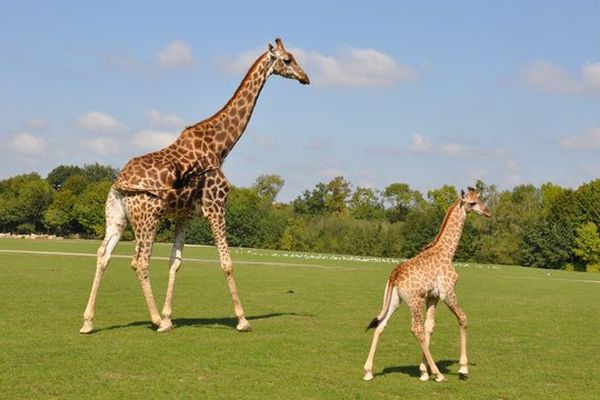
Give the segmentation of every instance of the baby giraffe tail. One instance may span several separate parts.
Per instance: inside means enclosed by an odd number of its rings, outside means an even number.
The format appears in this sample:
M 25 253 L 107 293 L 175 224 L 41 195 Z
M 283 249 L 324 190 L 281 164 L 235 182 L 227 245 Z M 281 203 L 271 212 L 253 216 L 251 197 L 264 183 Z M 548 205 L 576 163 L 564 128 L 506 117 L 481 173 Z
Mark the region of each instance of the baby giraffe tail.
M 383 303 L 383 307 L 381 311 L 378 316 L 373 319 L 369 324 L 365 330 L 365 332 L 372 328 L 376 328 L 386 316 L 389 311 L 391 302 L 391 297 L 393 286 L 388 278 L 384 292 Z

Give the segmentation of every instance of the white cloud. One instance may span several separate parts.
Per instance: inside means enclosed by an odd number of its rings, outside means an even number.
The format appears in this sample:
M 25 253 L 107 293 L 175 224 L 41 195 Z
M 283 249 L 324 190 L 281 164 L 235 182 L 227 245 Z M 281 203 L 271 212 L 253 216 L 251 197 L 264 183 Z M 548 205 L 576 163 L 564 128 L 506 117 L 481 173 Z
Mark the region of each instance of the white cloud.
M 442 146 L 441 150 L 441 154 L 451 157 L 465 157 L 470 155 L 473 153 L 468 146 L 458 143 L 449 143 Z
M 124 125 L 116 119 L 108 114 L 97 111 L 91 111 L 79 117 L 77 124 L 81 128 L 94 132 L 109 133 L 115 133 L 124 130 Z
M 560 146 L 567 149 L 600 149 L 600 128 L 597 127 L 593 127 L 586 130 L 583 134 L 571 136 L 567 137 L 560 141 Z
M 257 146 L 259 148 L 263 150 L 271 150 L 275 148 L 276 146 L 274 142 L 268 137 L 263 135 L 257 134 L 252 134 L 250 137 L 253 144 Z
M 313 82 L 318 85 L 327 86 L 377 87 L 393 85 L 401 81 L 414 81 L 418 76 L 417 72 L 411 67 L 400 64 L 391 56 L 371 48 L 362 49 L 347 47 L 339 51 L 334 55 L 325 55 L 315 51 L 306 51 L 296 48 L 289 49 L 302 67 L 308 74 Z M 258 56 L 262 53 L 265 49 L 250 49 L 234 57 L 226 56 L 218 58 L 217 63 L 224 72 L 231 74 L 237 74 L 246 72 Z
M 186 124 L 183 118 L 175 114 L 168 114 L 162 113 L 157 110 L 150 110 L 145 112 L 145 115 L 149 121 L 152 125 L 160 127 L 179 128 L 183 127 Z
M 40 154 L 44 152 L 46 148 L 46 144 L 44 139 L 33 135 L 29 133 L 20 133 L 12 138 L 10 142 L 10 149 L 15 153 L 21 155 L 29 156 L 36 155 Z
M 267 48 L 262 49 L 251 49 L 241 53 L 234 57 L 225 55 L 218 58 L 217 63 L 221 70 L 228 74 L 235 75 L 242 74 L 248 71 L 248 69 L 252 66 L 254 62 Z
M 600 62 L 596 63 L 590 63 L 585 65 L 581 67 L 582 83 L 584 90 L 592 91 L 600 93 Z
M 30 129 L 44 129 L 48 127 L 48 126 L 45 120 L 35 118 L 28 121 L 27 122 L 25 126 Z
M 399 64 L 393 57 L 372 48 L 362 49 L 349 47 L 339 51 L 335 56 L 324 55 L 317 52 L 300 53 L 299 60 L 307 63 L 306 68 L 310 70 L 311 79 L 317 84 L 328 86 L 352 86 L 373 87 L 390 86 L 400 81 L 411 81 L 417 78 L 417 72 L 410 67 Z
M 528 64 L 522 73 L 521 77 L 524 83 L 531 87 L 542 91 L 561 94 L 574 93 L 600 93 L 600 62 L 596 63 L 589 63 L 580 67 L 579 72 L 579 76 L 574 77 L 570 74 L 561 66 L 544 61 L 538 61 Z
M 316 151 L 322 151 L 331 149 L 332 145 L 330 141 L 326 139 L 322 138 L 311 138 L 306 144 L 306 148 Z
M 169 68 L 188 67 L 194 64 L 192 53 L 190 46 L 181 40 L 177 40 L 170 43 L 157 54 L 157 59 L 160 66 L 164 68 Z
M 107 155 L 118 154 L 120 151 L 120 147 L 121 147 L 117 141 L 111 138 L 102 137 L 104 138 L 89 139 L 81 141 L 82 147 L 100 155 Z
M 426 154 L 431 152 L 431 144 L 420 134 L 413 134 L 412 139 L 411 147 L 411 151 L 414 153 L 421 154 Z
M 152 151 L 161 149 L 173 143 L 178 136 L 176 133 L 169 132 L 165 131 L 151 130 L 143 130 L 138 132 L 133 136 L 132 140 L 132 144 L 136 147 L 140 149 L 147 150 L 152 150 Z
M 327 166 L 319 170 L 319 174 L 321 177 L 331 179 L 340 176 L 344 176 L 345 174 L 344 170 L 337 166 L 333 165 L 329 166 Z

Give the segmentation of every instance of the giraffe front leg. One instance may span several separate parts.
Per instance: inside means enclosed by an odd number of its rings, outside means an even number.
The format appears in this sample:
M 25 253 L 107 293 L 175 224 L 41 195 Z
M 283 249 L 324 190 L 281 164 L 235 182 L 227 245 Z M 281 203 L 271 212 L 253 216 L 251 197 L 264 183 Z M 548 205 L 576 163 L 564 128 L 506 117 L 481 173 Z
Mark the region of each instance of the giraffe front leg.
M 430 340 L 435 324 L 435 316 L 436 308 L 439 298 L 428 297 L 426 304 L 426 315 L 424 327 L 425 339 L 425 346 L 429 349 L 430 344 Z M 428 367 L 427 360 L 425 354 L 423 354 L 421 363 L 419 367 L 421 374 L 420 380 L 425 381 L 429 380 Z
M 231 294 L 234 307 L 235 314 L 238 319 L 238 323 L 236 329 L 241 332 L 251 331 L 251 325 L 246 319 L 243 307 L 239 298 L 237 287 L 233 275 L 233 267 L 226 239 L 225 218 L 223 209 L 222 208 L 217 211 L 209 214 L 208 217 L 220 258 L 220 264 L 222 269 Z
M 464 380 L 468 378 L 468 373 L 467 340 L 467 331 L 468 321 L 467 316 L 458 305 L 457 297 L 453 292 L 445 299 L 445 303 L 456 317 L 458 321 L 460 330 L 460 353 L 459 366 L 460 364 L 459 373 L 459 378 Z
M 176 233 L 174 242 L 169 261 L 169 277 L 165 301 L 162 311 L 162 320 L 158 332 L 164 332 L 169 331 L 173 328 L 173 324 L 171 320 L 172 312 L 172 305 L 175 281 L 176 275 L 181 265 L 182 259 L 182 252 L 184 244 L 187 227 L 186 221 L 180 220 L 176 222 Z

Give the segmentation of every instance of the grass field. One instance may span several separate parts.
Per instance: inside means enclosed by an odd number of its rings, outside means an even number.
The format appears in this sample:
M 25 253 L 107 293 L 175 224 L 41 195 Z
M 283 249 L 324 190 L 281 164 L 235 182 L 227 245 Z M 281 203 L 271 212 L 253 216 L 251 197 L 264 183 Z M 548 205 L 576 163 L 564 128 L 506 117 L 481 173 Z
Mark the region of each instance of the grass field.
M 236 333 L 230 297 L 213 248 L 186 247 L 175 291 L 173 332 L 159 334 L 152 329 L 142 293 L 127 257 L 113 257 L 100 289 L 93 335 L 78 334 L 95 267 L 94 253 L 99 243 L 91 241 L 35 241 L 0 239 L 0 397 L 8 399 L 217 399 L 385 399 L 408 398 L 479 399 L 598 399 L 600 390 L 600 275 L 489 265 L 459 265 L 458 297 L 470 320 L 469 331 L 470 378 L 467 382 L 458 380 L 459 333 L 456 320 L 443 305 L 439 310 L 431 350 L 448 382 L 419 382 L 420 351 L 410 332 L 408 315 L 404 305 L 394 316 L 384 334 L 375 361 L 373 382 L 362 382 L 362 369 L 373 334 L 363 329 L 380 310 L 383 285 L 395 263 L 384 260 L 238 249 L 232 249 L 236 278 L 245 310 L 254 330 L 250 333 Z M 155 295 L 161 309 L 166 287 L 168 245 L 156 244 L 151 276 Z M 114 254 L 128 256 L 133 252 L 131 243 L 120 243 Z M 71 255 L 43 254 L 30 252 L 63 252 Z

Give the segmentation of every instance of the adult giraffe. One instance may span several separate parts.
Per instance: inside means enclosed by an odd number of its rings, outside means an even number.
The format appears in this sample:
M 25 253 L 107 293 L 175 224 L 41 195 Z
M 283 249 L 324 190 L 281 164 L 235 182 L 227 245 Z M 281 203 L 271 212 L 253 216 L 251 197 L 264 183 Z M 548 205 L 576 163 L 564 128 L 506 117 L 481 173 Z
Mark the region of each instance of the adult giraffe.
M 141 284 L 152 322 L 160 332 L 172 329 L 172 300 L 176 274 L 181 264 L 182 252 L 188 220 L 196 216 L 203 216 L 208 219 L 220 257 L 220 263 L 230 290 L 238 323 L 236 330 L 249 331 L 251 327 L 245 316 L 233 276 L 232 264 L 226 239 L 225 218 L 225 206 L 229 184 L 221 169 L 222 163 L 245 130 L 261 90 L 269 76 L 273 74 L 296 80 L 303 84 L 309 84 L 309 79 L 290 52 L 285 49 L 279 37 L 252 65 L 233 96 L 222 109 L 211 117 L 185 129 L 172 144 L 161 150 L 131 159 L 122 170 L 110 190 L 106 204 L 106 231 L 104 239 L 97 252 L 97 266 L 87 306 L 84 312 L 81 333 L 92 333 L 95 306 L 100 282 L 114 248 L 120 239 L 127 222 L 131 223 L 135 236 L 135 251 L 131 265 L 135 271 Z M 170 267 L 166 297 L 161 316 L 158 311 L 152 292 L 149 277 L 149 263 L 152 246 L 160 221 L 168 216 L 176 219 L 176 233 L 169 263 Z

